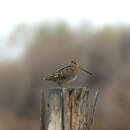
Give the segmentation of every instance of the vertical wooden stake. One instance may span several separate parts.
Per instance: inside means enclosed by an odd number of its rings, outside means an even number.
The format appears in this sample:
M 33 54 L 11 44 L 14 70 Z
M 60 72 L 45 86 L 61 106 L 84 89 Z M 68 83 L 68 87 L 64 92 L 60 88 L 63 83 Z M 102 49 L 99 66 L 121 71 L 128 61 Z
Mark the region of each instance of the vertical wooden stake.
M 99 92 L 99 90 L 98 89 L 94 90 L 85 88 L 48 88 L 50 89 L 45 89 L 41 91 L 41 107 L 40 105 L 41 111 L 41 130 L 89 130 L 93 123 L 95 112 L 96 103 L 98 98 Z
M 43 96 L 44 98 L 44 91 L 42 89 L 41 91 L 40 104 L 40 117 L 41 127 L 40 125 L 41 130 L 45 130 L 46 129 L 45 124 L 46 121 L 45 120 L 46 115 L 45 114 L 45 110 L 46 112 L 45 107 L 45 102 Z

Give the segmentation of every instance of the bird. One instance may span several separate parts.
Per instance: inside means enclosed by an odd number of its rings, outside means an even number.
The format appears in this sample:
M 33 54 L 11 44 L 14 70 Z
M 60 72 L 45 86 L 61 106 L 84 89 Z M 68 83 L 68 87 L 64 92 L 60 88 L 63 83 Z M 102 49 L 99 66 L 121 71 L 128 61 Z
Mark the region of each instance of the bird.
M 71 60 L 71 62 L 66 66 L 60 69 L 57 69 L 56 72 L 52 73 L 53 74 L 48 75 L 44 78 L 43 79 L 45 80 L 52 81 L 57 83 L 59 87 L 62 87 L 68 82 L 76 80 L 77 78 L 78 73 L 81 71 L 88 73 L 89 75 L 93 75 L 93 74 L 85 69 L 80 67 L 79 62 L 78 64 L 76 60 Z

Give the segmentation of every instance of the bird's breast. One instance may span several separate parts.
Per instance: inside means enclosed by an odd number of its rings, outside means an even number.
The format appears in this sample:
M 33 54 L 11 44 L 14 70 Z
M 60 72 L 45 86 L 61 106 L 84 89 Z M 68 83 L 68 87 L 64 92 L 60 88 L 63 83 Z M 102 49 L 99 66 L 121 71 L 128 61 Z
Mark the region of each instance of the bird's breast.
M 69 82 L 73 81 L 77 79 L 77 75 L 72 75 L 67 77 L 66 77 L 65 81 Z

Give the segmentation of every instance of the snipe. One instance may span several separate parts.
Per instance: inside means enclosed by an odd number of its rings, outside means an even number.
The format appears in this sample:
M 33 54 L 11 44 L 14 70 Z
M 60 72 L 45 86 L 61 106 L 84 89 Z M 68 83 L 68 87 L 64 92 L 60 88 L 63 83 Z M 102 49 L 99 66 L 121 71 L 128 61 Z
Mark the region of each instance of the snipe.
M 90 75 L 92 75 L 92 73 L 80 67 L 80 65 L 74 60 L 72 60 L 69 65 L 62 68 L 58 70 L 50 75 L 49 75 L 43 79 L 56 82 L 58 85 L 58 86 L 63 87 L 64 84 L 68 82 L 76 79 L 79 71 L 80 71 L 80 70 L 85 72 L 89 74 Z

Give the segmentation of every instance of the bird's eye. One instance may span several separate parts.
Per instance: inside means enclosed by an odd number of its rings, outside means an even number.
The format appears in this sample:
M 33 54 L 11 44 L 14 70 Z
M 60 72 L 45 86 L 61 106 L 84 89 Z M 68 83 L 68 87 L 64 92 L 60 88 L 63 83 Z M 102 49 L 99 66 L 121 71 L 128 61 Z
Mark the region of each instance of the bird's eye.
M 76 64 L 77 64 L 75 60 L 72 60 L 71 63 Z

